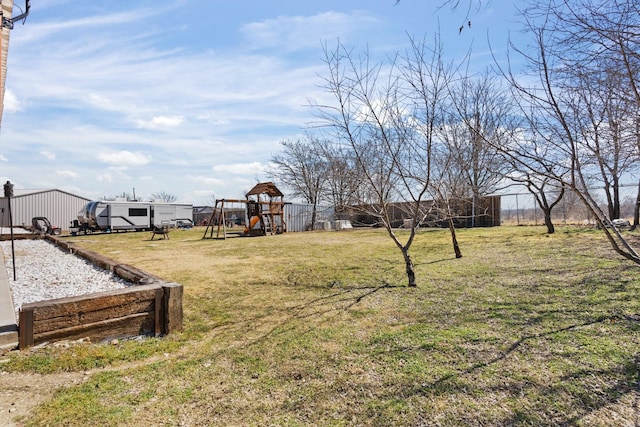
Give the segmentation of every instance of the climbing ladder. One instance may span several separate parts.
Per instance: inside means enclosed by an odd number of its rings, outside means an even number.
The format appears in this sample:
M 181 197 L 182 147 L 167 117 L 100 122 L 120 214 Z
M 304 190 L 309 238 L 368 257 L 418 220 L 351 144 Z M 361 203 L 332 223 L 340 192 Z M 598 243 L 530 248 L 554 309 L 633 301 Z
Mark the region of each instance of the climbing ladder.
M 273 231 L 272 221 L 271 214 L 269 213 L 263 213 L 265 212 L 261 213 L 263 229 L 265 235 L 270 234 L 274 234 Z

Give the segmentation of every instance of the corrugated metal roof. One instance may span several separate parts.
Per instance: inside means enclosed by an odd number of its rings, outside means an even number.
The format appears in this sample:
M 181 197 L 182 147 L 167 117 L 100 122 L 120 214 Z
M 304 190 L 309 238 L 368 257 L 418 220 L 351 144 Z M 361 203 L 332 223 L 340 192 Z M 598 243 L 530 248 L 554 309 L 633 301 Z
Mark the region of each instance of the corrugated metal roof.
M 50 191 L 54 191 L 54 189 L 17 189 L 15 187 L 13 191 L 14 197 L 24 196 L 27 195 L 40 193 Z
M 57 192 L 69 195 L 75 197 L 87 200 L 88 202 L 92 200 L 69 192 L 57 189 L 15 189 L 15 187 L 13 192 L 14 196 L 12 197 L 22 197 L 32 195 L 45 193 L 50 192 Z M 0 198 L 4 198 L 4 193 L 0 191 Z

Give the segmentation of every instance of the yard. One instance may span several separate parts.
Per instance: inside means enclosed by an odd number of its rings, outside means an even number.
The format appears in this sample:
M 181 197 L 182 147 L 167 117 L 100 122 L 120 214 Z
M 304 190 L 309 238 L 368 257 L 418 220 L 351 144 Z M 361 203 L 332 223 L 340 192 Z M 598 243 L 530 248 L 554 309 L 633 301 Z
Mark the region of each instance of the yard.
M 419 287 L 407 288 L 402 256 L 382 230 L 294 233 L 263 237 L 202 240 L 203 229 L 170 232 L 170 240 L 150 240 L 151 233 L 75 236 L 77 244 L 184 286 L 184 332 L 163 338 L 101 343 L 70 343 L 64 346 L 47 346 L 6 356 L 0 366 L 4 379 L 24 377 L 47 384 L 49 378 L 74 377 L 18 421 L 27 425 L 184 425 L 389 426 L 530 425 L 627 426 L 640 424 L 640 267 L 615 255 L 600 232 L 594 229 L 562 228 L 548 236 L 543 227 L 501 227 L 458 230 L 463 258 L 456 259 L 446 230 L 422 230 L 412 248 Z

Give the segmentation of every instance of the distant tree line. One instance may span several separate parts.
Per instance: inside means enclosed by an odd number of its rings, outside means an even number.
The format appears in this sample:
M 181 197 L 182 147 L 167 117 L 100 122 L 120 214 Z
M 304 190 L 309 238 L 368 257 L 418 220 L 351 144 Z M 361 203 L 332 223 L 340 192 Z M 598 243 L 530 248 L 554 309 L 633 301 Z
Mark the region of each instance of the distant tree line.
M 149 198 L 149 201 L 161 201 L 165 203 L 173 203 L 178 199 L 175 195 L 161 191 L 162 192 L 152 193 Z M 112 197 L 103 197 L 103 200 L 113 200 L 120 199 L 128 201 L 143 201 L 143 198 L 137 196 L 133 193 L 124 192 L 120 194 Z

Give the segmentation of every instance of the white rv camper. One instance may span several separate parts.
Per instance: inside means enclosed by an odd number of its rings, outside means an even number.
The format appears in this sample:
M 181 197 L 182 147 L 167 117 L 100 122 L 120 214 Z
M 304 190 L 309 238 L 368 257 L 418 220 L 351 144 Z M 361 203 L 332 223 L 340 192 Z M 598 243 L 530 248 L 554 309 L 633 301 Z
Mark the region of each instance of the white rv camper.
M 193 222 L 193 205 L 156 202 L 119 201 L 94 201 L 87 203 L 78 214 L 78 230 L 83 232 L 94 231 L 145 231 L 164 226 L 175 227 L 191 226 Z

